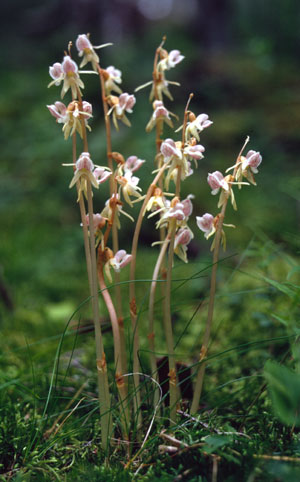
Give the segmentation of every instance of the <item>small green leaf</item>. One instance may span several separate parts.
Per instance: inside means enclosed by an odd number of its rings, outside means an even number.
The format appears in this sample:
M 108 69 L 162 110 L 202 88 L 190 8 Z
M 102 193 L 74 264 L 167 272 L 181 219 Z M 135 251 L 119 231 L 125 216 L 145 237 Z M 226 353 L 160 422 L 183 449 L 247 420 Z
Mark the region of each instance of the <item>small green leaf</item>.
M 270 360 L 265 364 L 264 375 L 268 383 L 268 384 L 275 412 L 279 419 L 286 425 L 300 425 L 300 375 L 283 366 Z
M 207 445 L 204 446 L 204 451 L 208 453 L 212 453 L 213 452 L 217 449 L 231 442 L 231 438 L 227 436 L 219 435 L 210 435 L 205 438 L 205 441 Z
M 295 294 L 293 290 L 289 288 L 288 287 L 285 283 L 280 283 L 274 280 L 270 279 L 266 277 L 263 277 L 264 280 L 271 285 L 280 291 L 292 298 L 296 297 L 295 296 Z

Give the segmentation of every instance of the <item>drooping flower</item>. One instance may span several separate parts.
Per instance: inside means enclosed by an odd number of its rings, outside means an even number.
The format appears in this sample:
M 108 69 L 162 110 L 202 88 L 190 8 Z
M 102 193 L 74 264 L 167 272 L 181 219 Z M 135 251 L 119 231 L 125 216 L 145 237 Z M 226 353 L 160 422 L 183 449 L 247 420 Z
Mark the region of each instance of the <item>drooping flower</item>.
M 122 94 L 122 90 L 121 89 L 117 84 L 121 84 L 122 82 L 122 73 L 118 68 L 117 70 L 114 66 L 110 66 L 105 69 L 100 70 L 102 75 L 103 75 L 104 81 L 105 92 L 107 96 L 111 95 L 112 91 L 118 94 Z
M 193 207 L 191 201 L 192 195 L 189 195 L 185 200 L 181 201 L 177 197 L 173 198 L 171 202 L 166 200 L 165 203 L 165 208 L 163 214 L 158 222 L 157 221 L 156 227 L 157 229 L 163 226 L 168 226 L 171 220 L 176 220 L 176 227 L 182 227 L 186 225 L 189 217 L 191 215 Z
M 213 122 L 209 120 L 208 115 L 203 113 L 203 114 L 198 115 L 195 119 L 195 115 L 191 115 L 192 121 L 188 122 L 185 135 L 187 140 L 191 137 L 195 137 L 199 142 L 200 138 L 199 133 L 203 131 L 206 128 L 210 126 Z
M 157 100 L 153 102 L 153 107 L 154 111 L 149 122 L 148 123 L 146 127 L 146 132 L 150 132 L 153 128 L 159 121 L 164 122 L 172 128 L 173 128 L 173 124 L 170 115 L 174 115 L 168 111 L 161 100 Z
M 131 254 L 127 254 L 125 250 L 118 250 L 114 257 L 110 259 L 110 264 L 116 272 L 120 272 L 121 269 L 130 263 L 132 259 L 132 255 Z
M 115 272 L 119 273 L 121 270 L 123 268 L 130 263 L 132 259 L 132 255 L 127 253 L 125 250 L 118 250 L 113 257 L 112 253 L 108 256 L 109 258 L 104 267 L 105 272 L 110 282 L 112 282 L 112 276 L 111 278 L 110 268 L 112 267 Z
M 94 71 L 98 71 L 99 63 L 99 58 L 94 49 L 99 49 L 113 44 L 108 43 L 98 46 L 93 46 L 90 40 L 88 35 L 84 34 L 80 34 L 77 38 L 76 43 L 76 49 L 77 47 L 79 57 L 83 57 L 82 62 L 81 60 L 80 68 L 85 66 L 90 61 L 94 70 Z
M 110 177 L 112 173 L 105 168 L 101 167 L 96 167 L 93 173 L 95 178 L 96 178 L 97 182 L 99 185 L 103 183 Z
M 132 173 L 138 170 L 145 162 L 145 160 L 140 159 L 136 156 L 132 155 L 127 158 L 123 166 L 125 171 L 131 171 Z
M 107 220 L 98 213 L 94 213 L 96 214 L 93 214 L 93 221 L 94 229 L 95 231 L 103 229 L 103 228 L 105 225 Z M 87 214 L 86 217 L 86 223 L 88 227 L 89 225 L 89 214 Z M 82 227 L 82 222 L 81 225 Z
M 69 188 L 72 188 L 77 182 L 79 183 L 78 188 L 78 200 L 80 199 L 81 193 L 85 193 L 84 194 L 87 199 L 87 181 L 89 180 L 94 187 L 98 189 L 100 183 L 105 182 L 103 180 L 99 182 L 95 176 L 95 167 L 92 161 L 88 152 L 83 152 L 79 157 L 75 164 L 75 170 L 74 175 L 70 183 Z M 105 181 L 108 176 L 106 176 Z
M 196 222 L 199 229 L 205 233 L 204 235 L 206 239 L 207 239 L 214 234 L 216 230 L 214 224 L 214 216 L 208 213 L 206 213 L 202 216 L 196 216 Z
M 188 262 L 187 257 L 187 246 L 193 238 L 194 236 L 191 230 L 186 226 L 187 227 L 180 228 L 177 232 L 175 236 L 174 245 L 174 252 L 180 259 L 186 263 Z
M 183 54 L 182 56 L 179 50 L 172 50 L 168 53 L 165 49 L 161 49 L 161 53 L 163 57 L 160 61 L 157 66 L 157 70 L 162 72 L 166 70 L 169 70 L 174 67 L 184 59 L 184 58 Z
M 190 158 L 191 158 L 196 161 L 200 160 L 204 157 L 203 153 L 205 150 L 204 146 L 200 145 L 201 144 L 198 144 L 194 145 L 187 145 L 184 149 L 184 154 Z
M 116 181 L 120 184 L 120 188 L 124 197 L 124 198 L 129 205 L 132 206 L 132 202 L 129 196 L 133 196 L 139 198 L 141 197 L 140 193 L 141 189 L 138 185 L 139 181 L 139 177 L 133 176 L 131 171 L 127 170 L 124 174 L 124 176 L 117 176 L 115 177 Z
M 237 169 L 235 178 L 239 184 L 239 187 L 241 187 L 241 181 L 244 176 L 252 184 L 256 185 L 256 183 L 253 174 L 258 173 L 258 167 L 262 161 L 262 155 L 258 152 L 253 150 L 249 150 L 245 157 L 243 156 L 240 157 L 240 163 L 238 169 Z
M 234 192 L 232 186 L 234 183 L 234 179 L 232 175 L 227 175 L 225 178 L 220 171 L 216 171 L 209 174 L 207 179 L 208 183 L 212 189 L 211 194 L 216 195 L 221 188 L 220 198 L 219 199 L 218 206 L 219 208 L 223 206 L 229 196 L 231 197 L 231 203 L 234 209 L 237 210 L 237 206 L 235 200 Z
M 69 55 L 64 57 L 62 64 L 56 63 L 52 65 L 49 69 L 50 76 L 54 79 L 48 86 L 49 87 L 53 85 L 59 85 L 63 80 L 63 85 L 61 93 L 61 98 L 63 98 L 67 91 L 71 88 L 73 99 L 77 99 L 80 88 L 84 88 L 84 85 L 82 81 L 79 76 L 77 63 L 73 61 Z
M 120 120 L 126 125 L 130 127 L 132 125 L 127 117 L 126 118 L 125 112 L 132 113 L 132 109 L 136 102 L 135 96 L 127 93 L 122 93 L 119 97 L 110 95 L 107 100 L 112 109 L 109 110 L 109 114 L 112 114 L 113 122 L 117 130 L 119 130 L 118 124 L 118 120 Z
M 82 103 L 82 110 L 80 110 L 80 105 L 78 101 L 73 101 L 66 107 L 64 103 L 58 101 L 51 105 L 46 105 L 52 115 L 56 118 L 57 123 L 62 123 L 63 125 L 64 138 L 67 139 L 69 135 L 73 135 L 76 130 L 82 138 L 83 134 L 82 133 L 82 123 L 80 117 L 83 117 L 85 125 L 88 130 L 92 130 L 88 124 L 88 120 L 92 117 L 92 105 L 84 100 Z
M 81 60 L 80 68 L 84 66 L 89 62 L 91 62 L 94 70 L 97 71 L 97 70 L 99 63 L 99 58 L 94 49 L 87 35 L 83 34 L 82 35 L 78 35 L 76 42 L 76 49 L 77 47 L 79 57 L 83 57 L 82 62 Z
M 229 185 L 220 171 L 216 171 L 212 173 L 209 173 L 208 176 L 207 181 L 212 190 L 212 194 L 215 195 L 219 192 L 220 188 L 225 190 L 225 191 L 229 192 Z
M 174 140 L 170 138 L 166 138 L 162 143 L 160 148 L 160 152 L 161 152 L 164 158 L 164 162 L 168 162 L 173 157 L 180 159 L 182 158 L 182 152 L 180 148 L 176 144 Z

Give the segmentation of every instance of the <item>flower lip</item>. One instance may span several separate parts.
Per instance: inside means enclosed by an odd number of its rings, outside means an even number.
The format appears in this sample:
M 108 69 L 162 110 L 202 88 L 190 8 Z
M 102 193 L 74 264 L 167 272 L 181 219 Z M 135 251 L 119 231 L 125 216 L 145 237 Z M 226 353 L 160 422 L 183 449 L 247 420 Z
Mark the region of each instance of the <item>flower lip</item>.
M 170 138 L 166 138 L 164 142 L 162 142 L 160 150 L 165 159 L 165 161 L 167 161 L 173 156 L 180 158 L 182 157 L 182 153 L 181 150 L 176 147 L 176 144 L 174 140 Z
M 220 171 L 216 171 L 208 174 L 207 181 L 212 190 L 213 195 L 217 194 L 220 188 L 224 189 L 225 191 L 229 191 L 229 186 L 223 175 Z
M 63 61 L 62 64 L 62 69 L 64 73 L 68 75 L 72 74 L 76 74 L 78 71 L 78 67 L 76 63 L 76 62 L 73 61 L 70 56 L 65 56 Z
M 92 50 L 92 46 L 91 43 L 86 34 L 80 34 L 82 35 L 78 35 L 76 42 L 76 47 L 79 53 L 79 56 L 82 56 L 85 49 L 89 49 Z
M 87 152 L 83 152 L 80 156 L 76 162 L 76 171 L 78 171 L 84 169 L 85 169 L 92 172 L 94 168 L 94 165 L 91 159 L 90 158 L 90 154 Z
M 110 263 L 113 268 L 116 272 L 120 272 L 121 269 L 131 262 L 132 258 L 132 255 L 127 253 L 125 250 L 121 250 L 117 251 L 114 257 L 110 259 Z
M 55 80 L 60 79 L 58 78 L 62 77 L 63 73 L 62 65 L 60 63 L 56 62 L 51 66 L 49 68 L 49 73 L 51 77 Z
M 253 150 L 249 150 L 245 158 L 243 158 L 242 166 L 243 170 L 247 168 L 248 167 L 250 167 L 253 172 L 256 173 L 258 172 L 257 167 L 261 164 L 262 160 L 262 156 L 261 156 L 260 152 L 255 151 Z
M 212 230 L 213 226 L 214 219 L 213 215 L 209 214 L 210 213 L 206 213 L 202 216 L 197 216 L 196 219 L 197 225 L 202 232 L 208 233 Z

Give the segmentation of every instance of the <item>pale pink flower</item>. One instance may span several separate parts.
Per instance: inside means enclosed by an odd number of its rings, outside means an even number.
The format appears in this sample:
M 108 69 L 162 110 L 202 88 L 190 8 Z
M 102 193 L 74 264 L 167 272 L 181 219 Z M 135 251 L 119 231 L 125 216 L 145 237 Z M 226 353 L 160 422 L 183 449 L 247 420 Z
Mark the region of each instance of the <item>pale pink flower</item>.
M 56 63 L 51 67 L 49 69 L 50 76 L 54 79 L 48 86 L 49 87 L 53 85 L 59 85 L 63 80 L 63 85 L 61 93 L 61 97 L 63 98 L 67 91 L 71 88 L 73 99 L 77 99 L 78 95 L 78 90 L 80 93 L 80 88 L 84 88 L 84 85 L 79 76 L 78 71 L 78 67 L 76 63 L 68 55 L 64 57 L 62 64 Z
M 159 62 L 157 68 L 160 71 L 168 70 L 174 67 L 184 59 L 184 58 L 183 54 L 182 56 L 179 50 L 173 50 L 168 53 L 168 55 Z
M 94 171 L 93 174 L 97 181 L 99 185 L 103 183 L 110 177 L 112 173 L 106 169 L 105 169 L 101 167 L 97 167 Z
M 116 176 L 115 178 L 120 185 L 124 198 L 129 205 L 132 206 L 132 202 L 130 198 L 130 196 L 134 196 L 135 197 L 140 198 L 141 196 L 139 192 L 141 189 L 138 185 L 140 179 L 137 177 L 132 175 L 132 172 L 128 170 L 128 171 L 125 172 L 124 176 Z
M 187 246 L 193 238 L 194 236 L 191 230 L 187 227 L 183 227 L 178 230 L 178 231 L 175 236 L 174 247 L 174 252 L 180 259 L 186 263 L 188 262 L 187 255 Z
M 161 152 L 164 157 L 164 161 L 167 162 L 173 157 L 182 158 L 182 151 L 176 147 L 176 145 L 175 141 L 170 138 L 166 138 L 162 143 L 160 149 Z
M 78 72 L 78 67 L 76 63 L 76 62 L 73 61 L 70 56 L 65 56 L 62 63 L 62 69 L 65 75 L 67 75 L 71 76 L 73 74 L 77 74 Z
M 169 127 L 173 128 L 173 124 L 170 118 L 170 113 L 165 107 L 162 101 L 161 100 L 157 100 L 153 102 L 153 107 L 154 111 L 149 122 L 148 123 L 146 127 L 146 132 L 150 132 L 156 124 L 158 121 L 162 121 L 166 123 Z
M 206 213 L 202 216 L 197 216 L 196 219 L 197 225 L 201 231 L 205 232 L 205 237 L 207 240 L 209 236 L 215 232 L 214 223 L 214 216 L 208 213 Z
M 100 230 L 105 226 L 106 220 L 105 218 L 100 215 L 102 214 L 97 213 L 95 214 L 93 214 L 93 221 L 94 229 L 95 231 Z M 89 225 L 89 216 L 87 213 L 86 218 L 86 223 L 88 227 Z M 81 225 L 82 227 L 82 222 Z
M 99 63 L 99 58 L 94 49 L 87 35 L 83 34 L 78 36 L 76 41 L 76 45 L 78 52 L 79 57 L 83 57 L 80 67 L 86 66 L 85 65 L 89 62 L 91 62 L 94 70 L 97 71 Z
M 88 124 L 89 117 L 92 117 L 92 105 L 85 101 L 82 104 L 82 111 L 79 110 L 79 105 L 78 101 L 72 101 L 67 107 L 61 102 L 57 101 L 55 104 L 46 106 L 50 112 L 56 119 L 57 123 L 63 123 L 64 138 L 67 139 L 69 135 L 73 135 L 76 130 L 82 138 L 82 125 L 80 115 L 81 114 L 84 120 L 85 125 L 88 130 L 92 130 Z
M 212 194 L 215 195 L 218 193 L 220 188 L 224 189 L 225 191 L 229 191 L 229 185 L 220 171 L 216 171 L 208 174 L 208 178 L 207 179 L 208 183 L 212 190 Z
M 82 111 L 84 112 L 81 112 L 84 118 L 89 119 L 91 116 L 92 118 L 92 106 L 89 102 L 85 101 L 83 101 L 82 104 Z
M 109 74 L 110 76 L 115 82 L 120 83 L 122 82 L 122 73 L 118 68 L 117 70 L 114 66 L 110 66 L 105 69 Z
M 174 205 L 175 197 L 171 204 L 166 199 L 165 204 L 166 209 L 163 215 L 157 223 L 156 226 L 158 228 L 161 226 L 168 224 L 170 219 L 176 219 L 178 226 L 182 226 L 186 224 L 191 213 L 193 208 L 191 201 L 192 194 L 182 201 L 177 201 Z
M 258 171 L 257 167 L 261 164 L 262 160 L 262 157 L 259 152 L 253 150 L 249 150 L 245 157 L 242 157 L 242 169 L 243 171 L 250 167 L 250 168 L 253 173 L 257 173 Z
M 202 145 L 198 144 L 199 145 L 189 145 L 184 148 L 184 154 L 193 159 L 196 161 L 200 160 L 204 157 L 203 153 L 205 150 L 205 149 Z
M 117 116 L 122 116 L 124 112 L 125 111 L 129 113 L 133 113 L 132 109 L 136 102 L 136 99 L 134 95 L 131 95 L 127 93 L 122 93 L 119 97 L 119 101 L 117 105 L 116 106 L 116 110 Z
M 179 50 L 172 50 L 173 51 L 170 51 L 168 56 L 167 58 L 167 62 L 170 69 L 179 63 L 184 59 L 184 58 L 183 54 L 182 56 Z
M 76 41 L 76 47 L 79 53 L 80 58 L 84 53 L 84 50 L 92 49 L 92 45 L 89 39 L 86 34 L 79 34 Z
M 262 157 L 258 151 L 251 150 L 247 153 L 246 157 L 242 156 L 240 158 L 240 162 L 236 171 L 235 178 L 240 189 L 242 185 L 242 178 L 244 177 L 252 184 L 256 185 L 255 179 L 253 173 L 258 173 L 257 167 L 262 163 Z
M 157 100 L 153 102 L 154 110 L 153 117 L 156 119 L 160 117 L 169 117 L 169 113 L 167 109 L 165 107 L 162 101 L 158 100 Z
M 193 210 L 193 206 L 191 201 L 194 197 L 195 196 L 190 194 L 187 198 L 182 201 L 181 202 L 183 206 L 183 210 L 185 217 L 186 218 L 187 218 L 191 215 Z
M 115 96 L 110 96 L 109 99 L 110 105 L 112 106 L 108 114 L 112 114 L 113 122 L 116 129 L 119 130 L 118 124 L 118 120 L 120 120 L 126 125 L 130 127 L 132 125 L 127 117 L 126 118 L 125 112 L 132 113 L 132 109 L 136 102 L 135 96 L 127 93 L 122 93 L 119 97 Z
M 175 251 L 177 247 L 179 245 L 186 245 L 190 243 L 190 242 L 193 238 L 193 234 L 191 230 L 189 228 L 185 227 L 186 228 L 180 228 L 176 234 L 175 238 L 174 247 Z
M 129 156 L 125 162 L 124 167 L 125 171 L 129 170 L 130 171 L 133 173 L 139 169 L 145 161 L 140 159 L 136 156 L 132 155 L 133 156 Z
M 83 152 L 80 156 L 76 162 L 75 167 L 76 165 L 76 171 L 74 172 L 77 172 L 83 169 L 92 172 L 94 168 L 94 165 L 91 159 L 90 158 L 90 154 L 87 152 Z
M 169 218 L 174 218 L 178 221 L 182 221 L 186 219 L 186 215 L 184 211 L 184 204 L 181 202 L 177 202 L 175 206 L 169 209 L 169 210 L 166 217 Z
M 199 133 L 200 132 L 201 132 L 206 128 L 210 126 L 213 122 L 209 120 L 208 115 L 203 113 L 203 114 L 198 115 L 196 119 L 193 121 L 188 123 L 186 130 L 186 136 L 187 140 L 188 138 L 193 136 L 194 137 L 199 141 L 200 140 Z
M 87 199 L 87 181 L 90 181 L 95 188 L 99 187 L 98 183 L 93 173 L 94 165 L 92 161 L 88 152 L 83 152 L 78 159 L 75 164 L 76 169 L 75 170 L 74 175 L 70 183 L 69 188 L 72 188 L 77 182 L 79 183 L 78 188 L 78 199 L 79 201 L 82 191 Z
M 106 76 L 105 77 L 104 85 L 105 83 L 105 91 L 108 96 L 112 93 L 110 92 L 115 92 L 119 94 L 123 94 L 121 88 L 116 84 L 120 84 L 122 81 L 122 73 L 118 68 L 117 70 L 114 66 L 110 66 L 105 69 Z
M 120 272 L 121 269 L 130 263 L 132 259 L 132 255 L 131 254 L 127 254 L 125 250 L 120 250 L 118 251 L 117 251 L 114 257 L 109 260 L 110 265 L 112 266 L 115 272 Z
M 51 105 L 47 105 L 47 107 L 52 115 L 53 116 L 55 117 L 58 123 L 64 123 L 68 122 L 69 118 L 67 114 L 67 108 L 64 103 L 58 101 Z
M 51 77 L 55 80 L 55 85 L 59 85 L 61 81 L 61 79 L 63 75 L 62 65 L 60 63 L 56 62 L 51 66 L 49 68 L 49 73 Z

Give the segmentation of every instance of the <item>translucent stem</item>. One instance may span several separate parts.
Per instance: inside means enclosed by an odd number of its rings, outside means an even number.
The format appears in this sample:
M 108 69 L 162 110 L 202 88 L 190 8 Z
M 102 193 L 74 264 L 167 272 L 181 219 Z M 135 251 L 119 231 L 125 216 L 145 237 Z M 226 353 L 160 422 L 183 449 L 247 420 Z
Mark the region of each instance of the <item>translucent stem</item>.
M 149 200 L 152 195 L 157 183 L 162 175 L 168 164 L 164 164 L 149 187 L 143 203 L 139 213 L 133 237 L 131 255 L 132 253 L 132 260 L 130 266 L 130 313 L 132 325 L 133 341 L 133 347 L 132 351 L 133 357 L 133 377 L 135 388 L 137 388 L 139 384 L 139 377 L 138 373 L 140 370 L 140 366 L 138 357 L 139 345 L 139 337 L 137 321 L 137 314 L 136 297 L 135 282 L 136 260 L 138 243 L 144 212 Z M 134 410 L 137 415 L 140 404 L 140 395 L 138 390 L 134 399 Z
M 129 408 L 126 402 L 127 396 L 127 385 L 124 380 L 124 375 L 126 372 L 126 367 L 123 366 L 122 347 L 118 317 L 111 298 L 106 286 L 103 274 L 103 268 L 99 255 L 98 268 L 98 278 L 100 287 L 109 315 L 112 326 L 114 345 L 115 371 L 116 369 L 115 375 L 116 383 L 119 394 L 122 410 L 121 417 L 121 423 L 124 432 L 124 436 L 128 439 L 129 427 Z
M 156 362 L 155 349 L 155 345 L 154 314 L 154 310 L 155 296 L 158 276 L 165 256 L 170 239 L 167 236 L 165 240 L 161 247 L 159 255 L 154 269 L 150 291 L 149 302 L 149 308 L 148 312 L 149 322 L 148 336 L 150 352 L 151 376 L 158 382 L 158 374 Z M 154 396 L 154 405 L 156 406 L 159 399 L 159 395 L 155 389 Z
M 105 85 L 103 76 L 100 65 L 98 65 L 98 70 L 100 82 L 105 125 L 106 133 L 106 142 L 108 166 L 111 170 L 112 174 L 109 179 L 110 193 L 110 197 L 117 192 L 117 188 L 113 170 L 112 155 L 111 125 L 108 111 L 109 111 L 105 93 Z M 125 372 L 127 372 L 127 365 L 126 348 L 123 318 L 122 302 L 122 298 L 119 273 L 115 273 L 115 287 L 114 287 L 118 320 L 120 330 L 121 350 L 122 364 L 124 368 Z M 116 253 L 119 249 L 118 230 L 116 222 L 113 222 L 112 229 L 112 242 L 113 252 Z M 127 387 L 128 384 L 126 378 L 125 383 Z
M 106 360 L 103 344 L 101 329 L 99 309 L 98 298 L 97 273 L 94 226 L 93 221 L 93 207 L 91 183 L 87 180 L 88 209 L 89 215 L 90 243 L 92 287 L 91 292 L 94 324 L 95 328 L 96 354 L 98 382 L 101 422 L 101 436 L 102 446 L 105 451 L 108 447 L 111 430 L 110 398 L 109 391 Z
M 227 204 L 230 196 L 230 191 L 224 201 L 221 212 L 219 215 L 217 229 L 215 236 L 215 242 L 213 254 L 213 262 L 211 278 L 208 311 L 207 319 L 204 336 L 199 358 L 200 364 L 197 375 L 194 390 L 194 394 L 191 407 L 191 413 L 195 413 L 198 411 L 202 390 L 206 366 L 205 359 L 207 355 L 209 341 L 213 319 L 214 303 L 216 288 L 216 279 L 222 233 L 223 224 L 225 216 Z M 236 160 L 235 167 L 233 173 L 233 178 L 234 180 L 240 162 L 240 158 L 244 149 L 249 141 L 249 137 L 247 137 L 243 146 Z M 232 189 L 231 185 L 229 189 Z

